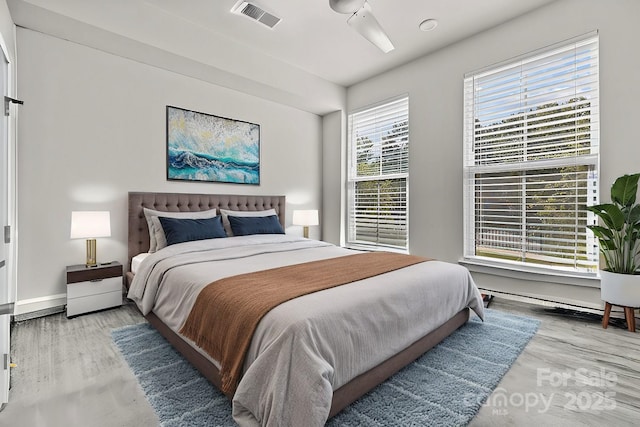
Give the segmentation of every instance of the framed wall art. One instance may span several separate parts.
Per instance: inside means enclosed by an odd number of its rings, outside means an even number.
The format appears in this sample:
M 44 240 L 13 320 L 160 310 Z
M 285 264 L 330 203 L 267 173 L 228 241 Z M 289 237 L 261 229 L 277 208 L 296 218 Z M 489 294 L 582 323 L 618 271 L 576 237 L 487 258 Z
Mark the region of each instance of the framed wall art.
M 167 180 L 174 180 L 251 184 L 258 185 L 260 181 L 260 125 L 193 111 L 167 105 L 166 111 L 167 161 Z

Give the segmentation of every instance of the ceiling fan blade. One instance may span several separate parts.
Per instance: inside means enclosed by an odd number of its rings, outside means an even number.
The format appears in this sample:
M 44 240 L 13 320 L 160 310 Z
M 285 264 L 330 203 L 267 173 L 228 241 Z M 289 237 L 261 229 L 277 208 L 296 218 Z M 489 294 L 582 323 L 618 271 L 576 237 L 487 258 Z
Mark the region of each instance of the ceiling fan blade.
M 373 14 L 368 2 L 365 1 L 362 7 L 351 16 L 346 22 L 365 38 L 385 53 L 388 53 L 395 48 L 389 38 Z

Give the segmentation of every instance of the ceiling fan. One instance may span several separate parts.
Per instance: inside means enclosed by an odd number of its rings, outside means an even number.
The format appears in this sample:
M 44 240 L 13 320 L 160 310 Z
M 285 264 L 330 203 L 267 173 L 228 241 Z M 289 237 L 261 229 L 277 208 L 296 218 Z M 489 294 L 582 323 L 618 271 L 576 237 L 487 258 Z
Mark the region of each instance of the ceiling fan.
M 347 23 L 365 38 L 385 53 L 387 53 L 394 49 L 394 47 L 389 38 L 373 14 L 371 7 L 366 0 L 329 0 L 330 6 L 333 10 L 339 13 L 352 15 L 348 18 Z

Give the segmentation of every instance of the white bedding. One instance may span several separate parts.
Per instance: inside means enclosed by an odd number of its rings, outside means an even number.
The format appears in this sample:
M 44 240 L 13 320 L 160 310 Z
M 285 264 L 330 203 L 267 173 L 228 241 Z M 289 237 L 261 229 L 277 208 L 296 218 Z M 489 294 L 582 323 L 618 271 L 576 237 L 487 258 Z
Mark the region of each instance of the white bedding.
M 151 254 L 146 252 L 145 252 L 132 257 L 131 266 L 131 271 L 135 274 L 136 274 L 138 270 L 140 265 L 145 258 Z
M 323 426 L 329 413 L 333 391 L 357 376 L 374 367 L 441 325 L 465 307 L 470 307 L 482 318 L 483 308 L 480 294 L 467 270 L 459 265 L 435 261 L 430 261 L 378 276 L 297 298 L 280 305 L 268 313 L 258 325 L 245 361 L 244 373 L 233 400 L 233 418 L 241 425 L 292 425 Z M 176 333 L 185 321 L 199 291 L 208 284 L 218 279 L 251 271 L 346 255 L 354 252 L 325 243 L 286 235 L 255 235 L 184 243 L 170 246 L 148 256 L 140 265 L 128 295 L 146 315 L 151 310 Z

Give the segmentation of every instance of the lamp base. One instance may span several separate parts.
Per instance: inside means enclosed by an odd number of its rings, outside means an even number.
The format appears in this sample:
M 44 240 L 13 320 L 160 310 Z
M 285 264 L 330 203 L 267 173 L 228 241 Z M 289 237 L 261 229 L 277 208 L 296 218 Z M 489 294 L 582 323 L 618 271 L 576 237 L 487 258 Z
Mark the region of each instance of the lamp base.
M 309 238 L 309 227 L 307 226 L 303 226 L 303 237 L 305 238 Z
M 86 242 L 86 263 L 85 263 L 87 267 L 95 267 L 97 266 L 96 257 L 96 239 L 87 239 Z

